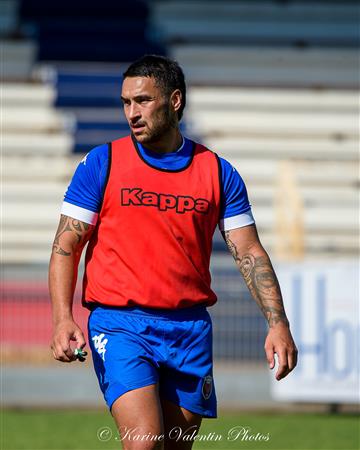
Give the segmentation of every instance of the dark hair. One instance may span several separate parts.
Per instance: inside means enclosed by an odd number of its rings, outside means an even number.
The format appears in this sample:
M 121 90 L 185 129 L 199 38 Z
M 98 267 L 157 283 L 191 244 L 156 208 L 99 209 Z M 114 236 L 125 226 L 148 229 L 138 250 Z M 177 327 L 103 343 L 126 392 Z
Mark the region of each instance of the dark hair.
M 170 97 L 170 96 L 174 90 L 179 89 L 182 95 L 182 101 L 180 109 L 177 112 L 179 121 L 182 117 L 186 102 L 186 86 L 183 71 L 177 62 L 166 57 L 158 55 L 144 55 L 144 56 L 132 63 L 123 74 L 123 78 L 132 77 L 153 77 L 157 86 L 161 89 L 165 96 Z

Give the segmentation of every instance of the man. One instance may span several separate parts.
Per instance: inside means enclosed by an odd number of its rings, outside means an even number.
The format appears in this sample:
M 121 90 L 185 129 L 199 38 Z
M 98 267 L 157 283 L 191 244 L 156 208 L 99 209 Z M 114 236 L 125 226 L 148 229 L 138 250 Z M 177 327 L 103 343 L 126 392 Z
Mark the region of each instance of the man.
M 218 223 L 229 248 L 254 298 L 267 319 L 269 326 L 265 349 L 270 368 L 274 367 L 274 353 L 279 357 L 278 380 L 286 376 L 296 365 L 297 351 L 290 332 L 282 301 L 280 289 L 268 255 L 260 244 L 244 184 L 240 176 L 229 163 L 204 147 L 180 135 L 179 124 L 186 102 L 186 91 L 183 73 L 177 63 L 164 57 L 147 55 L 131 65 L 124 74 L 121 98 L 132 135 L 95 148 L 80 163 L 66 194 L 51 257 L 49 278 L 54 324 L 52 347 L 54 358 L 63 362 L 75 361 L 76 355 L 69 342 L 76 341 L 76 350 L 82 350 L 85 345 L 84 334 L 72 318 L 72 301 L 79 259 L 87 241 L 86 264 L 83 286 L 83 304 L 91 310 L 88 329 L 94 365 L 101 389 L 119 430 L 126 449 L 190 449 L 193 443 L 184 437 L 198 430 L 203 417 L 216 417 L 216 399 L 212 376 L 212 338 L 211 323 L 206 307 L 216 303 L 216 296 L 210 287 L 209 265 L 213 233 Z

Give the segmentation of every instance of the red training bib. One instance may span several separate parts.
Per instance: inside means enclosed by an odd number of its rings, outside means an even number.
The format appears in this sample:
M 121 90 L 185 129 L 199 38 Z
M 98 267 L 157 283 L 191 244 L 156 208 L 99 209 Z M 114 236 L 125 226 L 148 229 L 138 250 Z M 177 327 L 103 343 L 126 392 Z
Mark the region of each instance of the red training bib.
M 217 298 L 210 286 L 211 280 L 209 269 L 213 235 L 220 215 L 220 165 L 217 155 L 199 144 L 195 144 L 191 161 L 184 169 L 175 171 L 155 168 L 143 160 L 135 141 L 129 136 L 111 143 L 108 180 L 97 226 L 89 243 L 86 255 L 86 269 L 84 279 L 83 304 L 94 302 L 115 306 L 139 306 L 170 309 L 182 308 L 200 304 L 213 305 Z

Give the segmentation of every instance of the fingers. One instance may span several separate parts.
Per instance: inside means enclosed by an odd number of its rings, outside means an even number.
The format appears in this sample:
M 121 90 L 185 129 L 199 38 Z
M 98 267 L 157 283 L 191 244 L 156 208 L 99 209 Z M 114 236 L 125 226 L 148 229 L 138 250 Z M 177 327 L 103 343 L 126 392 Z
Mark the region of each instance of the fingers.
M 270 369 L 273 369 L 275 365 L 274 354 L 277 354 L 278 360 L 278 368 L 275 377 L 278 381 L 287 376 L 295 367 L 297 363 L 297 349 L 288 327 L 279 326 L 270 328 L 265 343 L 265 350 Z
M 289 372 L 290 372 L 296 367 L 297 363 L 298 355 L 298 351 L 296 347 L 294 346 L 288 353 L 287 357 L 288 359 Z
M 272 346 L 268 345 L 265 345 L 265 350 L 266 356 L 267 362 L 268 360 L 269 368 L 272 370 L 274 368 L 275 364 L 274 354 L 274 350 Z
M 74 361 L 76 358 L 70 346 L 70 342 L 65 338 L 67 337 L 62 337 L 62 338 L 58 340 L 54 340 L 52 347 L 54 358 L 62 362 L 66 362 L 68 363 Z
M 276 375 L 276 380 L 280 380 L 284 378 L 296 367 L 297 361 L 297 350 L 295 346 L 294 348 L 288 349 L 283 349 L 278 352 L 277 352 L 279 359 L 279 366 Z
M 275 376 L 277 380 L 280 380 L 286 376 L 290 371 L 288 365 L 288 363 L 287 354 L 285 350 L 280 350 L 282 351 L 277 352 L 279 363 L 278 369 Z
M 59 347 L 50 347 L 52 348 L 52 352 L 54 359 L 55 359 L 62 362 L 66 362 L 68 363 L 72 361 L 72 359 L 67 356 Z
M 77 325 L 73 323 L 69 323 L 71 324 L 66 324 L 55 329 L 53 341 L 51 347 L 54 358 L 59 361 L 68 363 L 76 360 L 85 361 L 86 352 L 81 351 L 86 344 L 86 342 L 83 333 Z M 71 341 L 76 341 L 76 352 L 74 352 L 70 344 Z
M 81 330 L 79 329 L 77 329 L 74 333 L 74 337 L 76 341 L 77 345 L 77 348 L 83 349 L 85 347 L 86 343 L 84 336 Z

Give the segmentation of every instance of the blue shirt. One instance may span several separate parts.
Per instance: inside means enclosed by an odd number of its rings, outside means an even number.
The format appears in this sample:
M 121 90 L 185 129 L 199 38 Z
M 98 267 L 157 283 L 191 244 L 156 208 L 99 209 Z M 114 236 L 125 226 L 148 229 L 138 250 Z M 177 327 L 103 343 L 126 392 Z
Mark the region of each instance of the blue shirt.
M 78 166 L 64 197 L 64 202 L 62 208 L 62 214 L 66 215 L 91 224 L 96 224 L 101 207 L 106 180 L 108 164 L 108 145 L 104 144 L 93 149 L 85 156 Z M 227 230 L 249 225 L 254 222 L 245 184 L 238 172 L 228 161 L 220 157 L 221 171 L 221 188 L 223 201 L 219 225 L 220 230 Z M 186 166 L 192 154 L 193 142 L 185 137 L 181 146 L 176 152 L 158 153 L 147 149 L 138 143 L 138 147 L 143 158 L 151 165 L 157 168 L 172 170 L 177 170 Z

